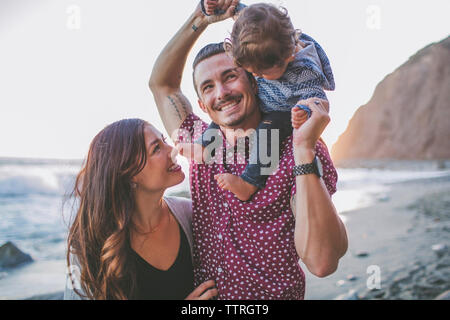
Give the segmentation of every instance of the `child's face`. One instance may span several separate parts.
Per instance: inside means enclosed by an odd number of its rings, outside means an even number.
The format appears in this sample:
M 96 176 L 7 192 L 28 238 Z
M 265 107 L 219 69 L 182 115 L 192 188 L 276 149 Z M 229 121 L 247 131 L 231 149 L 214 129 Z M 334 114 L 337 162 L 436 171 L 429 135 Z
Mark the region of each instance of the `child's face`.
M 285 72 L 290 61 L 291 62 L 295 57 L 296 56 L 292 56 L 283 61 L 282 65 L 277 65 L 267 69 L 261 70 L 256 70 L 258 69 L 251 67 L 253 66 L 245 66 L 244 69 L 249 72 L 253 74 L 253 76 L 258 77 L 260 77 L 269 80 L 276 80 L 282 77 L 282 76 Z

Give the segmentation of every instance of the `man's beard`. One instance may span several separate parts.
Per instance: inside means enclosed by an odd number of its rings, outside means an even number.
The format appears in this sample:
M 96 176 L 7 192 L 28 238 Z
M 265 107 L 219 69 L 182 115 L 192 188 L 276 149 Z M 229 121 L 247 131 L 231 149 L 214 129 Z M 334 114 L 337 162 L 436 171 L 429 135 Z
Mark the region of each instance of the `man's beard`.
M 221 123 L 222 126 L 230 127 L 234 127 L 239 125 L 244 122 L 246 118 L 246 114 L 245 113 L 243 114 L 237 118 L 232 119 Z M 243 98 L 242 95 L 231 95 L 225 100 L 220 102 L 219 104 L 214 107 L 215 110 L 219 109 L 224 105 L 230 102 L 231 101 L 238 101 L 239 99 L 239 103 L 241 103 Z M 230 116 L 233 117 L 233 116 L 234 115 Z
M 246 114 L 242 114 L 241 116 L 235 119 L 231 119 L 230 122 L 223 123 L 224 126 L 229 127 L 235 127 L 241 124 L 245 121 L 246 117 Z

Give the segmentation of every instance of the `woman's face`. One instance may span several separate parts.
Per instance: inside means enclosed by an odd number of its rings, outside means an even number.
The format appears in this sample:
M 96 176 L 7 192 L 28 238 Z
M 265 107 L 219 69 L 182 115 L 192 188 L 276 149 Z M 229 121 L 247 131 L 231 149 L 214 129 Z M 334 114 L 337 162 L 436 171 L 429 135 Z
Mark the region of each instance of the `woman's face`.
M 147 153 L 147 161 L 143 170 L 132 179 L 138 186 L 138 188 L 147 191 L 160 191 L 180 183 L 184 180 L 185 176 L 179 165 L 177 164 L 176 160 L 177 150 L 167 144 L 164 136 L 156 129 L 151 125 L 147 125 L 144 130 Z

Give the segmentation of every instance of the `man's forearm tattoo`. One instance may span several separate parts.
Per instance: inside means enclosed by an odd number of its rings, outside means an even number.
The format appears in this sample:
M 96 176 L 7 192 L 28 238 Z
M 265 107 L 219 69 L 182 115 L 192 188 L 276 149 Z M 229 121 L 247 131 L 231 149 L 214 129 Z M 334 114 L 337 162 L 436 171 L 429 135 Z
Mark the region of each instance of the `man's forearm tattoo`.
M 177 113 L 178 116 L 181 121 L 182 119 L 182 117 L 180 113 L 179 108 L 173 97 L 169 95 L 168 98 L 171 104 Z
M 186 99 L 182 94 L 176 93 L 168 96 L 170 103 L 175 110 L 180 120 L 183 120 L 189 113 L 189 109 L 187 104 L 185 100 Z

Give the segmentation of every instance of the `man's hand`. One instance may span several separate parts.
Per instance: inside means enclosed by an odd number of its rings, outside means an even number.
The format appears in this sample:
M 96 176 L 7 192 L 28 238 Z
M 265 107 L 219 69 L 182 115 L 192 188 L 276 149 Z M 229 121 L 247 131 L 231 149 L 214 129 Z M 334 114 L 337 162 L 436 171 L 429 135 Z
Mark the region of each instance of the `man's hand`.
M 201 0 L 203 1 L 205 10 L 208 15 L 213 15 L 217 7 L 217 4 L 218 0 Z
M 209 16 L 206 16 L 207 23 L 210 24 L 225 20 L 234 16 L 236 7 L 239 3 L 239 0 L 217 0 L 213 1 L 209 0 L 201 0 L 207 3 L 212 2 L 210 3 L 215 3 L 213 7 L 214 7 L 213 12 L 215 8 L 220 9 L 221 9 L 225 11 L 225 13 L 221 15 L 215 15 L 213 14 Z M 208 10 L 208 6 L 207 8 L 205 5 L 205 9 Z M 210 15 L 209 11 L 206 12 Z
M 313 154 L 317 141 L 320 137 L 330 121 L 330 118 L 328 113 L 329 109 L 329 103 L 325 100 L 317 98 L 310 98 L 310 99 L 298 101 L 298 104 L 306 105 L 312 110 L 311 117 L 298 127 L 298 123 L 293 123 L 294 128 L 293 133 L 293 143 L 295 162 L 308 163 L 313 159 L 309 159 L 311 154 Z M 293 121 L 297 117 L 295 107 L 291 111 Z

